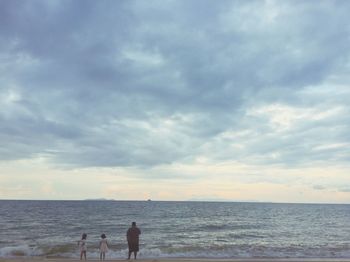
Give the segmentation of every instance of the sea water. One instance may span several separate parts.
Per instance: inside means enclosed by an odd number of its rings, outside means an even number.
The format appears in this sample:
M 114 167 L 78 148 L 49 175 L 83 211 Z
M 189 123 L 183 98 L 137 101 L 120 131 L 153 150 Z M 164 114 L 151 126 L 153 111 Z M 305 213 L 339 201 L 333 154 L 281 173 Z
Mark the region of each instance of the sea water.
M 147 201 L 29 201 L 1 200 L 0 205 L 0 257 L 15 257 L 32 256 L 77 258 L 79 254 L 77 243 L 83 233 L 87 233 L 88 258 L 97 258 L 99 254 L 98 247 L 101 233 L 105 233 L 111 246 L 106 258 L 126 258 L 127 254 L 126 232 L 132 221 L 137 223 L 142 232 L 140 239 L 140 258 L 176 257 L 197 258 L 290 258 L 350 258 L 350 205 L 304 204 L 245 203 L 207 202 L 169 202 Z

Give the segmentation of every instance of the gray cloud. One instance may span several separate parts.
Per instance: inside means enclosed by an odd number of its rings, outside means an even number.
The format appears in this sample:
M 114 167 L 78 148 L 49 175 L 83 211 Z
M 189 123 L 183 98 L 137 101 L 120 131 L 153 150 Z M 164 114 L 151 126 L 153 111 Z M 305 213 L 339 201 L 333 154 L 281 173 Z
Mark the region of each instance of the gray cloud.
M 343 187 L 342 189 L 339 189 L 339 192 L 343 192 L 347 193 L 350 192 L 350 188 Z
M 152 166 L 180 161 L 189 161 L 203 154 L 218 160 L 236 159 L 249 163 L 297 165 L 324 161 L 339 162 L 348 161 L 349 151 L 345 145 L 349 140 L 348 99 L 350 95 L 347 74 L 349 67 L 349 20 L 347 12 L 349 5 L 347 1 L 310 3 L 299 2 L 225 1 L 200 3 L 196 1 L 118 1 L 49 1 L 1 1 L 0 5 L 0 121 L 0 156 L 2 160 L 47 156 L 56 166 Z M 278 123 L 271 122 L 271 113 L 279 115 L 278 111 L 252 115 L 250 111 L 276 104 L 299 109 L 298 113 L 313 109 L 307 117 L 291 121 L 291 126 L 280 132 Z M 312 119 L 312 114 L 325 112 L 340 106 L 340 111 L 319 119 Z M 342 94 L 335 90 L 340 86 L 344 87 Z
M 323 190 L 328 189 L 324 186 L 320 185 L 317 185 L 313 186 L 313 189 L 318 190 Z

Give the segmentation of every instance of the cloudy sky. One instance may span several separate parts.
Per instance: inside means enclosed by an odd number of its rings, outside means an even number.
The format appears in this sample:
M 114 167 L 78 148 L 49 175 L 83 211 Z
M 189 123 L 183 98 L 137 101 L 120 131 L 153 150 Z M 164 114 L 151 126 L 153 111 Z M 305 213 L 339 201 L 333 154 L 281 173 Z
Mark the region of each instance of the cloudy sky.
M 350 32 L 349 1 L 204 1 L 200 0 L 116 1 L 82 1 L 35 1 L 0 0 L 0 199 L 75 199 L 98 198 L 121 199 L 269 201 L 350 203 Z

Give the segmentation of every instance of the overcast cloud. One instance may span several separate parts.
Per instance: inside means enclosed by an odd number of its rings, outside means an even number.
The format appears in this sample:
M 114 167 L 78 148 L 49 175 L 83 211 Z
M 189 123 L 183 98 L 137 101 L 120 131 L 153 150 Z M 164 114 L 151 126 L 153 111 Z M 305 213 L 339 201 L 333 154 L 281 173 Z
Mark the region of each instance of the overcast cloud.
M 49 163 L 59 168 L 104 167 L 127 167 L 150 168 L 168 164 L 193 163 L 201 159 L 214 163 L 235 161 L 249 165 L 278 165 L 292 168 L 324 164 L 337 166 L 348 165 L 350 156 L 350 55 L 350 1 L 99 1 L 32 1 L 0 0 L 0 161 L 43 158 Z M 325 185 L 315 185 L 315 189 L 322 190 Z

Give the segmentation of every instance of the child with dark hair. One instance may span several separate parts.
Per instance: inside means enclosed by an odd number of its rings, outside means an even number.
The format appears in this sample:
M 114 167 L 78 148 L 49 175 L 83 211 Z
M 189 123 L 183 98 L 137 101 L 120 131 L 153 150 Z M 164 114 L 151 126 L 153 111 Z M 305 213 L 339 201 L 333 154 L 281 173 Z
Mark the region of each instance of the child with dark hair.
M 84 257 L 85 261 L 86 259 L 86 253 L 87 249 L 86 242 L 87 235 L 88 234 L 84 233 L 83 232 L 81 240 L 78 241 L 78 245 L 80 250 L 80 259 L 81 261 L 84 255 Z
M 107 239 L 105 234 L 103 234 L 101 235 L 100 248 L 100 260 L 105 260 L 105 254 L 108 250 L 108 244 Z

